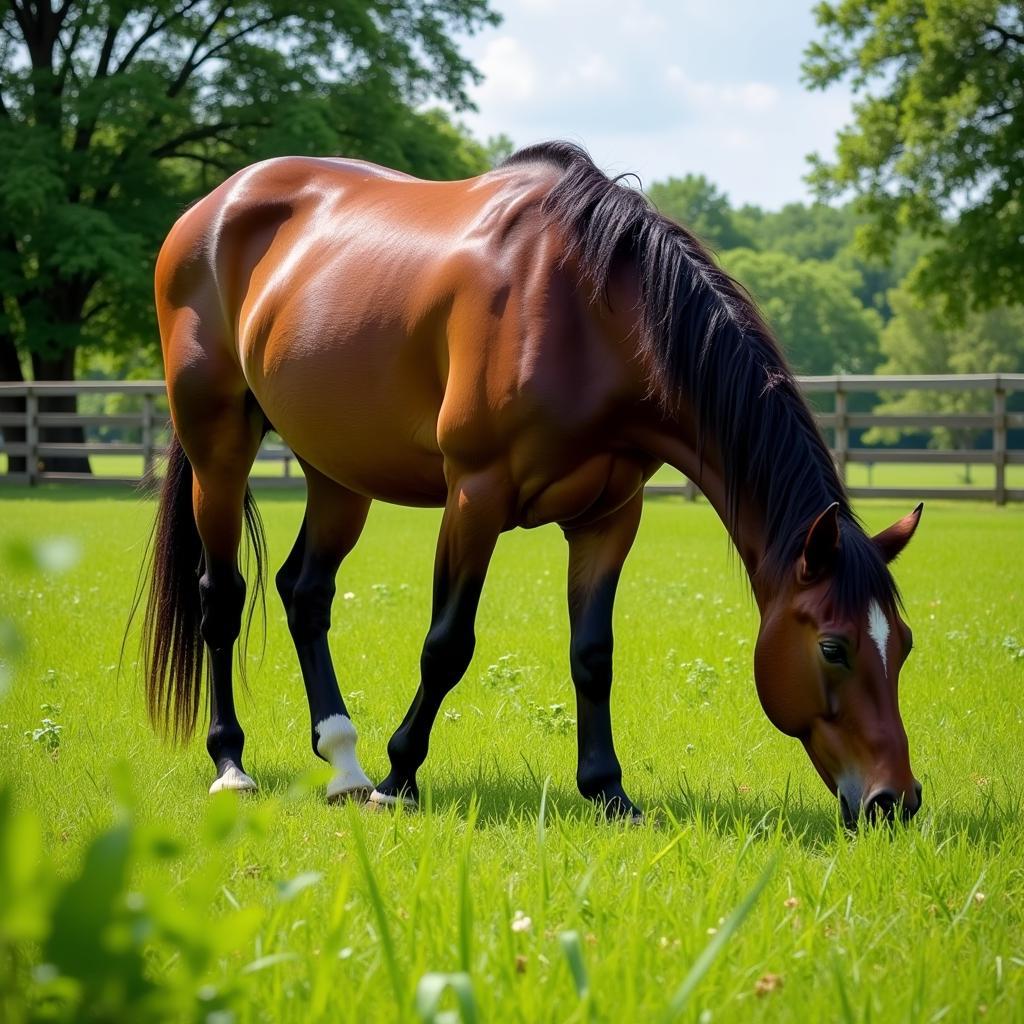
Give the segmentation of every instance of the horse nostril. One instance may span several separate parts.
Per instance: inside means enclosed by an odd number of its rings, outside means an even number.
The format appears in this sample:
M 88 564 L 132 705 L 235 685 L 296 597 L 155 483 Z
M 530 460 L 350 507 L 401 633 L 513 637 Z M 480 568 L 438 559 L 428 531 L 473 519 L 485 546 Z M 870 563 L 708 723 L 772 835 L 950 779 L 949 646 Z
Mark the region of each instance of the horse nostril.
M 865 816 L 868 821 L 874 821 L 881 820 L 892 821 L 895 815 L 896 810 L 900 803 L 900 798 L 893 790 L 883 789 L 872 795 L 866 803 L 864 809 Z

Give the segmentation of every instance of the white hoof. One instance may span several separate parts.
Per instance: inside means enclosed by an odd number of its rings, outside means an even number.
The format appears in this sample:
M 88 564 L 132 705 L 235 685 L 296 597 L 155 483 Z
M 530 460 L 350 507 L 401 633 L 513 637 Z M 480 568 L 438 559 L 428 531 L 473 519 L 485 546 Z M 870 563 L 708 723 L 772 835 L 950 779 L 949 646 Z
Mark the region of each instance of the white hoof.
M 221 791 L 228 791 L 249 792 L 258 790 L 257 783 L 243 771 L 234 765 L 229 765 L 225 772 L 212 783 L 209 790 L 211 795 Z
M 381 793 L 377 789 L 373 789 L 369 796 L 369 803 L 384 807 L 394 806 L 401 804 L 410 809 L 418 809 L 418 804 L 415 798 L 408 794 L 403 794 L 399 796 Z
M 326 787 L 326 799 L 332 803 L 347 799 L 365 800 L 374 788 L 373 783 L 362 770 L 355 753 L 355 747 L 358 737 L 354 726 L 350 719 L 341 715 L 333 715 L 317 724 L 316 729 L 318 738 L 317 751 L 335 768 L 335 774 Z

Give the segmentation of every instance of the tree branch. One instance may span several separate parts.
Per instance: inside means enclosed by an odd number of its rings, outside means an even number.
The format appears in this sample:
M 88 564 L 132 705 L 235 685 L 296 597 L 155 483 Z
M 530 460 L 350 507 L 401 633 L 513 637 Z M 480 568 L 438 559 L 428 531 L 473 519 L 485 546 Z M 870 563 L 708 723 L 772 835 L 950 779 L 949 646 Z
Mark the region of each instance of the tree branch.
M 198 57 L 196 56 L 198 44 L 193 50 L 174 83 L 168 90 L 167 96 L 172 99 L 179 93 L 193 73 L 207 61 L 239 40 L 263 27 L 269 26 L 280 20 L 280 16 L 272 15 L 260 19 L 236 31 Z M 205 33 L 207 39 L 210 34 Z
M 206 44 L 215 28 L 225 16 L 230 8 L 230 2 L 221 5 L 216 11 L 213 17 L 195 41 L 178 75 L 167 91 L 167 95 L 172 98 L 178 94 L 197 66 L 195 59 L 201 48 Z
M 1000 36 L 1005 43 L 1012 42 L 1020 45 L 1024 45 L 1024 35 L 1010 31 L 995 23 L 986 23 L 984 27 L 987 30 L 995 33 Z
M 62 65 L 58 74 L 59 90 L 63 92 L 69 74 L 73 69 L 73 56 L 82 32 L 84 13 L 76 19 L 72 28 L 71 38 L 66 46 L 58 34 L 57 43 L 64 55 Z
M 182 133 L 156 147 L 150 151 L 150 156 L 157 159 L 172 155 L 180 155 L 173 152 L 184 143 L 219 137 L 224 133 L 238 128 L 251 127 L 265 127 L 269 123 L 265 121 L 253 121 L 231 122 L 225 121 L 210 125 L 200 126 Z
M 118 62 L 114 72 L 116 75 L 122 73 L 137 55 L 142 46 L 147 42 L 161 33 L 170 25 L 184 17 L 191 10 L 203 0 L 186 0 L 186 2 L 162 20 L 158 20 L 155 13 L 138 37 L 134 40 L 126 53 Z

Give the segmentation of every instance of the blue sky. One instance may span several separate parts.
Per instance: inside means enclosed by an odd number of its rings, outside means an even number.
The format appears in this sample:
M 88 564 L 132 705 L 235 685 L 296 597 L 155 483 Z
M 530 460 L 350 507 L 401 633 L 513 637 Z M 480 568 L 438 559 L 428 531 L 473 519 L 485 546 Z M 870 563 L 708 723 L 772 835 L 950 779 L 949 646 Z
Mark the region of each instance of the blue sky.
M 836 131 L 850 119 L 851 94 L 843 88 L 810 94 L 800 83 L 800 64 L 805 46 L 817 33 L 808 0 L 493 0 L 504 17 L 503 24 L 464 41 L 463 49 L 487 78 L 471 92 L 479 110 L 462 118 L 479 138 L 505 131 L 518 146 L 558 136 L 583 143 L 606 172 L 638 172 L 645 185 L 673 174 L 705 173 L 737 203 L 752 202 L 771 209 L 810 196 L 803 179 L 809 153 L 831 154 Z

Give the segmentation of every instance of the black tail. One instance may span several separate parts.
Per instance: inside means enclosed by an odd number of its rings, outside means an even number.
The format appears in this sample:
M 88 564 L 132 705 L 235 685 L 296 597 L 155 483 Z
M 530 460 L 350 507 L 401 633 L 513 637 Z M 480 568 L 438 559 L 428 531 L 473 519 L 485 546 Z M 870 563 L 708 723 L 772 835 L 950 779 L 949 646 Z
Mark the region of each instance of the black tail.
M 143 622 L 142 655 L 146 676 L 147 704 L 150 718 L 157 731 L 181 742 L 191 737 L 197 722 L 204 681 L 204 645 L 201 633 L 201 612 L 198 579 L 202 572 L 203 548 L 194 517 L 192 499 L 192 467 L 176 434 L 172 433 L 153 537 L 151 541 L 151 577 Z M 248 488 L 243 509 L 246 530 L 254 557 L 256 574 L 246 629 L 251 621 L 257 599 L 263 599 L 266 552 L 262 523 Z

